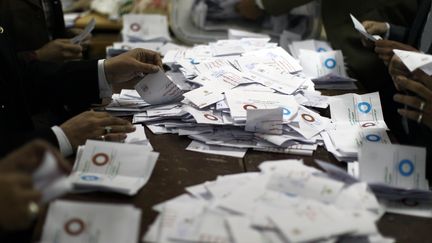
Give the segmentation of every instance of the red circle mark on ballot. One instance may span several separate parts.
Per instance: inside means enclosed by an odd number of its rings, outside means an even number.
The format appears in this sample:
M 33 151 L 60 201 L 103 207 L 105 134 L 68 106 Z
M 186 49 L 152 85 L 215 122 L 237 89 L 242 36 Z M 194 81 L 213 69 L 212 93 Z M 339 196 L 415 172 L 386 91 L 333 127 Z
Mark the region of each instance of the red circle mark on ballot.
M 255 105 L 247 104 L 243 106 L 243 109 L 246 110 L 254 109 L 258 109 Z
M 141 28 L 141 26 L 137 23 L 133 23 L 130 25 L 130 29 L 134 32 L 138 32 Z
M 302 114 L 301 116 L 305 121 L 310 122 L 315 122 L 316 120 L 314 117 L 308 114 Z
M 103 153 L 98 153 L 94 155 L 92 159 L 93 164 L 95 164 L 97 166 L 102 166 L 106 165 L 109 161 L 109 156 L 107 154 Z
M 369 123 L 365 123 L 361 126 L 365 128 L 370 127 L 376 126 L 376 124 L 375 123 L 367 122 Z
M 210 114 L 206 114 L 203 116 L 209 120 L 215 121 L 220 120 L 215 116 Z
M 82 233 L 85 229 L 85 224 L 83 220 L 77 218 L 73 218 L 65 223 L 64 228 L 65 232 L 69 235 L 74 236 L 76 236 Z

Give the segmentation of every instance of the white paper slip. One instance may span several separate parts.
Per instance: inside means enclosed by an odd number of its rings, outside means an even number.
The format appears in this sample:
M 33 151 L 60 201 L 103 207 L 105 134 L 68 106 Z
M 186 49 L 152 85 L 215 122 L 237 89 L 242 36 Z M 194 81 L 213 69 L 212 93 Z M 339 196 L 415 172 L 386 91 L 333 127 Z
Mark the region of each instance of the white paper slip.
M 78 187 L 92 189 L 98 189 L 112 191 L 129 195 L 135 195 L 140 188 L 146 184 L 150 177 L 159 154 L 155 152 L 151 152 L 152 148 L 148 146 L 130 144 L 126 144 L 103 142 L 88 140 L 83 148 L 81 156 L 77 156 L 73 171 L 70 177 L 74 185 Z
M 241 217 L 229 217 L 225 219 L 226 223 L 230 234 L 235 243 L 247 242 L 250 243 L 259 243 L 263 241 L 262 237 L 258 230 L 255 229 L 251 227 L 251 223 L 249 219 Z
M 292 117 L 296 114 L 298 109 L 298 105 L 293 96 L 277 94 L 265 92 L 245 92 L 234 90 L 225 93 L 226 100 L 230 109 L 231 117 L 236 120 L 246 120 L 248 110 L 264 109 L 268 109 L 283 108 L 283 118 L 284 122 L 289 122 Z
M 96 21 L 93 17 L 90 22 L 87 25 L 83 31 L 78 35 L 72 38 L 70 41 L 73 44 L 79 44 L 92 32 L 96 25 Z
M 300 50 L 299 56 L 300 62 L 303 68 L 305 75 L 313 79 L 322 77 L 328 75 L 334 75 L 340 77 L 348 77 L 345 66 L 343 55 L 341 51 L 334 51 L 320 52 L 305 50 Z
M 204 108 L 211 105 L 223 100 L 224 98 L 223 92 L 227 89 L 218 85 L 209 84 L 202 87 L 193 90 L 184 94 L 183 96 L 198 107 L 199 108 Z
M 184 106 L 183 109 L 185 111 L 192 115 L 198 124 L 206 124 L 221 125 L 225 124 L 221 113 L 220 112 L 216 112 L 209 110 L 199 110 L 194 108 L 190 106 Z
M 293 41 L 289 46 L 290 51 L 293 56 L 297 58 L 299 57 L 300 51 L 301 50 L 308 50 L 318 52 L 322 52 L 333 51 L 333 49 L 329 43 L 325 41 L 313 40 L 305 40 L 303 41 Z
M 138 92 L 142 99 L 148 103 L 153 105 L 162 104 L 170 102 L 178 101 L 181 99 L 183 92 L 182 90 L 178 88 L 162 70 L 160 70 L 156 73 L 152 74 L 147 74 L 135 87 L 136 91 Z
M 245 130 L 250 132 L 268 134 L 283 134 L 283 112 L 284 112 L 283 108 L 277 108 L 275 109 L 257 109 L 247 110 L 247 118 Z
M 426 160 L 426 149 L 424 148 L 396 145 L 372 144 L 365 144 L 360 151 L 359 155 L 360 175 L 360 179 L 367 182 L 376 184 L 379 183 L 406 189 L 428 189 L 427 182 L 425 178 Z
M 138 239 L 140 226 L 141 210 L 128 205 L 72 202 L 73 201 L 57 201 L 52 203 L 49 208 L 46 221 L 44 225 L 41 242 L 72 243 L 81 243 L 85 242 L 102 243 L 116 243 L 120 242 L 127 243 L 136 243 Z
M 380 200 L 380 203 L 385 207 L 385 211 L 389 213 L 408 215 L 417 217 L 432 218 L 432 203 L 430 202 L 419 202 L 415 200 L 406 199 L 397 201 Z
M 209 154 L 220 155 L 238 158 L 242 158 L 246 155 L 247 149 L 235 148 L 213 145 L 209 145 L 196 141 L 192 141 L 186 149 L 186 150 L 191 151 Z
M 41 192 L 42 192 L 42 202 L 46 203 L 54 199 L 63 195 L 72 190 L 72 185 L 65 174 L 66 172 L 61 170 L 54 156 L 49 151 L 45 155 L 41 165 L 38 168 L 33 174 L 32 179 L 34 188 Z
M 304 136 L 304 138 L 309 139 L 315 136 L 322 131 L 327 128 L 330 124 L 330 119 L 321 116 L 317 113 L 302 106 L 300 106 L 299 110 L 293 121 L 298 124 L 288 124 L 292 129 L 296 131 L 300 134 Z
M 150 143 L 146 136 L 144 127 L 141 125 L 134 125 L 136 129 L 134 132 L 127 134 L 127 137 L 124 142 L 128 144 L 139 144 L 149 146 L 151 147 Z
M 171 39 L 169 34 L 168 25 L 168 21 L 167 17 L 163 15 L 151 14 L 127 14 L 123 16 L 123 28 L 122 33 L 124 37 L 123 40 L 136 41 L 170 41 Z
M 418 52 L 407 51 L 401 50 L 396 50 L 396 49 L 392 51 L 401 59 L 401 60 L 406 67 L 412 72 L 416 70 L 416 69 L 420 69 L 429 75 L 432 75 L 432 55 L 430 55 Z
M 387 128 L 385 123 L 381 105 L 379 93 L 375 92 L 376 93 L 371 93 L 362 95 L 352 94 L 347 94 L 339 96 L 333 96 L 330 105 L 331 117 L 333 122 L 337 123 L 341 123 L 354 125 L 363 127 L 364 128 L 380 127 Z
M 369 34 L 365 28 L 364 27 L 362 23 L 351 14 L 350 15 L 351 19 L 354 25 L 354 28 L 361 34 L 368 39 L 374 42 L 378 40 L 383 39 L 381 37 L 377 35 L 373 35 Z

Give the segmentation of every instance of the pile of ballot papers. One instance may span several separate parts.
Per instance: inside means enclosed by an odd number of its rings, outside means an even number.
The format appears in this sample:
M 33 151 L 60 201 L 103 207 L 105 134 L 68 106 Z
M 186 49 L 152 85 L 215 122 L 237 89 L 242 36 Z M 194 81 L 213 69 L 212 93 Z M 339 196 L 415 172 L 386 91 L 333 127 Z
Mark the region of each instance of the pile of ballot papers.
M 136 243 L 139 237 L 140 230 L 141 210 L 129 205 L 119 205 L 95 203 L 86 203 L 67 201 L 56 201 L 50 204 L 42 235 L 41 242 L 71 243 L 74 242 L 81 243 L 85 242 L 124 243 Z
M 242 38 L 238 39 L 222 40 L 204 45 L 167 51 L 162 61 L 172 70 L 147 75 L 136 85 L 135 90 L 124 90 L 119 94 L 113 95 L 113 102 L 105 109 L 116 115 L 134 115 L 133 123 L 144 123 L 155 134 L 173 133 L 182 136 L 188 136 L 194 140 L 187 149 L 212 154 L 224 154 L 242 158 L 248 149 L 271 152 L 305 155 L 312 155 L 319 145 L 323 145 L 340 160 L 349 161 L 357 160 L 358 151 L 364 142 L 390 143 L 383 118 L 379 94 L 375 93 L 362 95 L 349 94 L 341 96 L 328 97 L 315 90 L 315 85 L 305 72 L 305 67 L 293 56 L 267 38 Z M 301 53 L 306 49 L 316 49 L 315 53 L 329 53 L 330 46 L 326 42 L 306 41 L 291 44 L 291 53 Z M 330 103 L 331 119 L 320 115 L 317 109 L 326 109 Z
M 273 242 L 352 242 L 358 239 L 363 239 L 367 242 L 395 242 L 381 236 L 377 229 L 375 222 L 381 217 L 384 211 L 375 197 L 369 190 L 367 184 L 359 182 L 349 184 L 333 178 L 318 170 L 304 165 L 302 161 L 291 160 L 263 162 L 260 166 L 261 173 L 248 173 L 220 176 L 214 181 L 209 181 L 202 184 L 186 188 L 187 193 L 155 206 L 154 210 L 160 213 L 142 240 L 146 242 Z
M 330 177 L 343 181 L 349 184 L 357 183 L 360 181 L 366 182 L 384 207 L 386 212 L 410 215 L 424 217 L 432 218 L 432 193 L 429 188 L 425 173 L 426 169 L 426 149 L 423 148 L 399 145 L 381 144 L 365 144 L 361 149 L 359 155 L 359 162 L 348 163 L 348 172 L 337 167 L 321 162 L 317 163 L 327 172 Z

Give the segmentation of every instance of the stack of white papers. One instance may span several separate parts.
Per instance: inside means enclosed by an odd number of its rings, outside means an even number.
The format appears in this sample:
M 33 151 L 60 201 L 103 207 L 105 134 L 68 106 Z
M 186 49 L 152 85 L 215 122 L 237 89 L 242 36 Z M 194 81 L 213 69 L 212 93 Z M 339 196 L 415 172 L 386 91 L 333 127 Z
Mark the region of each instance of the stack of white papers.
M 387 127 L 385 123 L 381 106 L 380 98 L 378 93 L 372 93 L 364 95 L 348 94 L 332 97 L 330 104 L 330 108 L 332 121 L 332 125 L 327 128 L 326 133 L 322 134 L 327 150 L 335 155 L 337 159 L 350 162 L 357 160 L 359 149 L 364 143 L 383 144 L 390 144 L 391 142 L 387 134 Z
M 168 22 L 167 17 L 163 15 L 151 14 L 127 14 L 123 16 L 123 28 L 122 33 L 124 41 L 129 41 L 133 42 L 142 41 L 158 41 L 162 42 L 171 40 L 168 29 Z
M 73 243 L 92 242 L 116 243 L 120 242 L 125 243 L 136 243 L 138 239 L 140 226 L 141 210 L 128 205 L 117 205 L 94 203 L 85 203 L 66 201 L 57 201 L 52 203 L 49 208 L 45 224 L 43 230 L 41 242 Z
M 84 146 L 79 149 L 72 173 L 70 179 L 75 187 L 82 189 L 95 189 L 107 191 L 111 191 L 129 195 L 133 195 L 137 193 L 139 189 L 145 185 L 151 176 L 152 172 L 159 154 L 152 151 L 152 147 L 140 144 L 127 144 L 103 142 L 88 140 Z M 134 139 L 129 140 L 134 142 Z
M 175 44 L 170 42 L 115 42 L 112 46 L 108 46 L 106 52 L 107 52 L 107 56 L 108 58 L 116 56 L 120 54 L 136 48 L 141 48 L 151 50 L 157 52 L 159 52 L 162 56 L 166 55 L 168 51 L 173 50 L 183 50 L 188 48 L 188 47 L 180 45 Z
M 303 165 L 302 161 L 290 160 L 267 162 L 260 165 L 261 173 L 247 173 L 224 176 L 219 176 L 217 180 L 186 188 L 188 193 L 153 207 L 160 214 L 143 238 L 144 242 L 297 242 L 336 242 L 341 235 L 348 238 L 362 236 L 374 242 L 382 242 L 383 238 L 377 230 L 375 223 L 382 215 L 382 209 L 374 195 L 369 190 L 365 183 L 348 184 L 331 178 L 316 169 Z

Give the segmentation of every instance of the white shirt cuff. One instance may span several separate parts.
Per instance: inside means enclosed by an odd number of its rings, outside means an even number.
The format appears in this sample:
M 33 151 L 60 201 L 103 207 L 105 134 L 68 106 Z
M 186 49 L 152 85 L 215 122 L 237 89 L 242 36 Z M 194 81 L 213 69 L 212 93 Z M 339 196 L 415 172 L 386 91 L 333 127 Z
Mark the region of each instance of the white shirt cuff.
M 260 8 L 260 9 L 265 10 L 263 2 L 263 0 L 255 0 L 256 5 Z
M 58 141 L 61 154 L 66 157 L 67 157 L 73 154 L 73 150 L 72 146 L 69 141 L 69 140 L 66 135 L 61 128 L 57 126 L 54 126 L 51 128 L 55 135 Z
M 390 36 L 390 32 L 391 26 L 390 24 L 386 22 L 385 25 L 386 23 L 387 29 L 387 30 L 384 36 L 382 37 L 386 40 L 388 40 Z
M 106 77 L 105 72 L 104 65 L 105 59 L 103 59 L 98 61 L 98 76 L 99 92 L 100 90 L 99 95 L 101 99 L 106 98 L 111 98 L 113 93 L 112 90 L 112 88 L 108 82 Z

